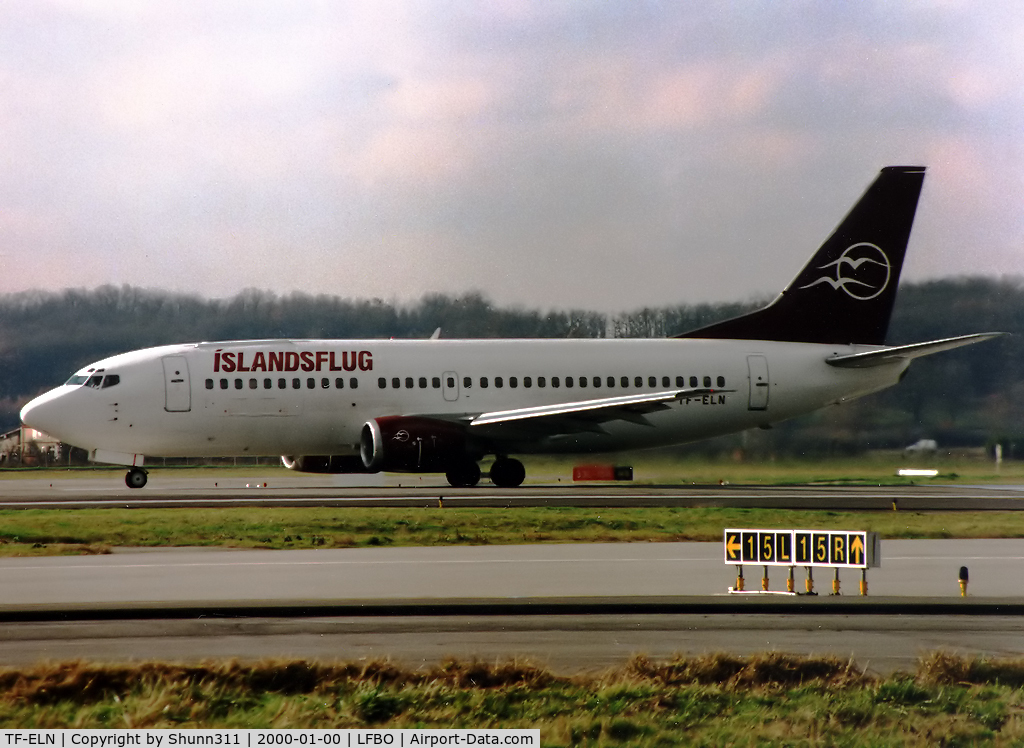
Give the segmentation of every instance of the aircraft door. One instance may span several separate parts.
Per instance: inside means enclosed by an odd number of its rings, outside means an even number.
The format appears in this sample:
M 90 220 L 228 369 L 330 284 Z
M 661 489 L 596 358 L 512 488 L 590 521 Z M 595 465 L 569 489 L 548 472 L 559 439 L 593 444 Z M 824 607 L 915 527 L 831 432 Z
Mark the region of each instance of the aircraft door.
M 191 408 L 191 392 L 189 372 L 186 358 L 182 356 L 167 356 L 162 359 L 165 383 L 165 410 L 169 412 L 188 412 Z
M 763 354 L 747 355 L 749 378 L 749 410 L 767 410 L 768 406 L 770 390 L 767 359 Z
M 449 402 L 454 402 L 458 400 L 459 396 L 458 374 L 450 371 L 443 374 L 443 395 L 445 400 Z

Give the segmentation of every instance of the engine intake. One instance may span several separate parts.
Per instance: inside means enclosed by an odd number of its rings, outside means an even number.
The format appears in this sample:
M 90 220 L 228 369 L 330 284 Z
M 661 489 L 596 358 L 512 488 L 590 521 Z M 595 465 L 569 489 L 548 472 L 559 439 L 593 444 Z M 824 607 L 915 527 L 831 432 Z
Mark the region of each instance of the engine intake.
M 362 428 L 360 439 L 360 449 L 363 466 L 369 471 L 418 472 L 446 472 L 451 466 L 465 462 L 467 453 L 467 442 L 464 428 L 450 422 L 414 416 L 391 416 L 370 420 Z

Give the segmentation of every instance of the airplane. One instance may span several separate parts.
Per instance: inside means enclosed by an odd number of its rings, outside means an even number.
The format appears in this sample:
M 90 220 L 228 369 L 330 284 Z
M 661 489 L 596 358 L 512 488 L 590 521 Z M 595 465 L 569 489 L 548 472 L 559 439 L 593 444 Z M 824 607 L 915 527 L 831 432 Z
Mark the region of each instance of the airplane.
M 19 413 L 24 424 L 87 450 L 92 461 L 127 466 L 126 486 L 140 489 L 147 484 L 147 457 L 280 456 L 286 468 L 313 473 L 405 472 L 444 473 L 452 487 L 473 487 L 481 480 L 480 460 L 493 454 L 489 477 L 494 486 L 513 489 L 525 481 L 525 467 L 512 455 L 607 452 L 679 444 L 772 424 L 882 390 L 899 382 L 913 359 L 990 339 L 1003 333 L 982 333 L 898 346 L 884 343 L 925 172 L 922 166 L 885 166 L 864 194 L 784 291 L 763 309 L 666 339 L 575 339 L 415 340 L 276 339 L 187 343 L 139 350 L 109 357 L 79 370 L 66 383 L 30 401 Z

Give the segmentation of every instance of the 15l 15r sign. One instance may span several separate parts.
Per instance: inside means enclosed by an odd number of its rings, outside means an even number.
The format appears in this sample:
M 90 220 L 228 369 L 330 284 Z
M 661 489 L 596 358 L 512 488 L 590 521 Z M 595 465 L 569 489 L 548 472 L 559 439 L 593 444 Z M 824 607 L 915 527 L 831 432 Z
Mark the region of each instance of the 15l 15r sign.
M 783 566 L 832 567 L 861 568 L 879 567 L 881 562 L 880 537 L 878 533 L 865 531 L 806 530 L 726 529 L 724 533 L 725 564 L 749 564 Z

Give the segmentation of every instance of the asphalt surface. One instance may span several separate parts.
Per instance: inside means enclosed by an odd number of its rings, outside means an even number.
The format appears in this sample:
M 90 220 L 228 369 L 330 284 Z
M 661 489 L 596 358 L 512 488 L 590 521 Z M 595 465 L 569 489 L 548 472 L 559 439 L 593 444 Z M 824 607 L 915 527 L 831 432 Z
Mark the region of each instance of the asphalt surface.
M 437 506 L 439 499 L 447 506 L 484 507 L 534 506 L 576 506 L 591 507 L 638 506 L 717 507 L 852 510 L 891 510 L 894 500 L 902 511 L 1015 511 L 1024 509 L 1024 486 L 926 484 L 901 486 L 835 485 L 762 486 L 728 485 L 575 484 L 568 482 L 533 483 L 511 490 L 485 485 L 472 489 L 453 489 L 439 476 L 359 475 L 305 475 L 273 471 L 255 472 L 249 477 L 225 477 L 213 471 L 181 473 L 162 471 L 154 474 L 145 488 L 133 490 L 124 486 L 122 473 L 113 471 L 80 477 L 9 480 L 0 481 L 0 508 L 60 507 L 219 506 L 281 505 L 288 506 Z
M 452 657 L 494 659 L 525 657 L 560 671 L 592 670 L 624 663 L 634 653 L 656 657 L 722 651 L 745 654 L 769 651 L 847 656 L 876 672 L 911 668 L 919 656 L 937 648 L 965 654 L 1018 656 L 1024 653 L 1024 540 L 882 541 L 882 568 L 869 570 L 869 597 L 857 595 L 858 571 L 841 571 L 841 597 L 829 597 L 832 575 L 819 569 L 814 582 L 821 596 L 729 595 L 736 567 L 725 564 L 721 544 L 602 544 L 286 551 L 171 551 L 125 552 L 95 557 L 0 559 L 0 663 L 15 665 L 72 658 L 112 660 L 297 657 L 325 660 L 356 660 L 384 656 L 413 666 Z M 969 598 L 960 599 L 956 573 L 963 564 L 970 568 Z M 785 588 L 785 571 L 772 570 L 769 585 L 774 592 Z M 747 567 L 747 588 L 759 588 L 761 567 Z
M 101 661 L 292 657 L 322 660 L 355 660 L 384 657 L 412 666 L 438 662 L 449 656 L 490 660 L 519 656 L 567 673 L 621 665 L 636 653 L 656 657 L 724 651 L 742 655 L 770 651 L 847 656 L 873 671 L 911 670 L 919 656 L 935 649 L 1000 657 L 1024 655 L 1024 541 L 882 541 L 882 568 L 868 570 L 869 597 L 858 596 L 859 570 L 841 571 L 841 597 L 830 596 L 832 573 L 821 568 L 815 572 L 816 597 L 773 594 L 785 589 L 786 570 L 770 570 L 770 594 L 729 595 L 737 569 L 725 564 L 722 544 L 602 544 L 286 551 L 130 550 L 107 556 L 0 560 L 0 664 L 24 665 L 43 660 L 91 659 Z M 455 491 L 436 476 L 314 476 L 271 472 L 244 477 L 159 471 L 141 491 L 124 488 L 120 473 L 0 482 L 0 508 L 282 505 L 390 506 L 580 506 L 712 506 L 891 511 L 893 502 L 907 511 L 1012 511 L 1024 508 L 1024 486 L 660 486 L 621 484 L 533 484 L 511 491 L 485 486 Z M 761 567 L 746 567 L 746 589 L 760 590 Z M 970 569 L 969 597 L 959 597 L 958 567 Z M 803 591 L 805 571 L 796 570 L 796 587 Z

